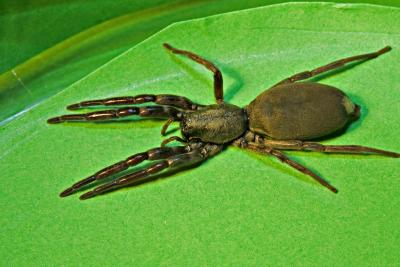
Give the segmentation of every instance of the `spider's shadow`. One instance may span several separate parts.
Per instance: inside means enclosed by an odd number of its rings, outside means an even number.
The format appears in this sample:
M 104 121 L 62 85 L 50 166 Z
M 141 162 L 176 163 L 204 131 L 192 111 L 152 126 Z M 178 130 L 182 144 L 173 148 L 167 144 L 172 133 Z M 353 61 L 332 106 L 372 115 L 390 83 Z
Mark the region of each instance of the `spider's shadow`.
M 245 150 L 245 153 L 251 157 L 259 161 L 268 166 L 266 169 L 267 172 L 269 168 L 276 170 L 281 173 L 285 174 L 285 180 L 287 176 L 288 178 L 293 177 L 303 182 L 317 186 L 321 186 L 320 184 L 311 178 L 304 174 L 295 170 L 289 166 L 278 161 L 277 161 L 271 156 L 261 154 L 251 151 Z M 285 153 L 287 151 L 280 151 L 283 152 L 293 160 L 301 164 L 306 165 L 300 157 L 294 157 Z M 315 173 L 323 177 L 318 171 L 313 168 L 309 168 Z M 268 178 L 268 174 L 266 174 L 264 178 Z M 306 152 L 302 151 L 304 153 L 311 154 L 310 152 Z M 331 181 L 326 180 L 329 182 Z
M 147 118 L 133 117 L 131 118 L 126 118 L 118 120 L 102 121 L 72 121 L 62 123 L 69 126 L 67 127 L 76 127 L 90 129 L 95 129 L 99 128 L 108 129 L 129 129 L 130 127 L 135 128 L 155 128 L 159 127 L 161 131 L 162 123 L 165 123 L 165 119 L 155 118 Z M 101 108 L 97 108 L 98 111 Z
M 351 62 L 347 64 L 346 65 L 333 70 L 323 73 L 309 79 L 307 80 L 314 82 L 319 82 L 319 81 L 329 77 L 337 75 L 341 73 L 349 70 L 353 68 L 366 62 L 367 61 L 372 60 L 370 59 L 366 59 L 368 60 L 364 60 L 353 62 Z

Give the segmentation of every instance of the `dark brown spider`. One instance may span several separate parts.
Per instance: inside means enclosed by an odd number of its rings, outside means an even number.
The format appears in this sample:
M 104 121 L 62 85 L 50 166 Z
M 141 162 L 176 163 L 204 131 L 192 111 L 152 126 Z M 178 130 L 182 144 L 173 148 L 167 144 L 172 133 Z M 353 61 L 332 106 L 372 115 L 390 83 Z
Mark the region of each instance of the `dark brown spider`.
M 287 157 L 281 150 L 298 150 L 331 153 L 376 154 L 399 158 L 399 153 L 355 145 L 324 145 L 317 142 L 307 141 L 327 136 L 343 129 L 359 117 L 360 107 L 352 102 L 344 92 L 331 86 L 309 82 L 297 82 L 340 67 L 350 62 L 375 58 L 391 50 L 388 46 L 376 52 L 345 58 L 312 70 L 299 73 L 283 80 L 262 93 L 247 106 L 243 108 L 223 102 L 223 80 L 221 72 L 214 64 L 191 52 L 174 48 L 167 43 L 163 46 L 173 53 L 186 56 L 209 69 L 214 74 L 214 92 L 217 104 L 211 105 L 201 105 L 193 102 L 186 97 L 174 95 L 156 95 L 148 94 L 86 101 L 68 106 L 71 111 L 87 107 L 129 105 L 125 107 L 80 114 L 63 115 L 49 119 L 48 123 L 52 124 L 70 121 L 106 121 L 131 116 L 136 116 L 168 119 L 162 129 L 160 134 L 165 135 L 168 125 L 178 120 L 183 138 L 174 136 L 162 142 L 161 146 L 129 157 L 102 170 L 76 183 L 61 193 L 62 197 L 70 195 L 85 185 L 114 175 L 146 160 L 157 161 L 152 165 L 128 174 L 97 187 L 93 190 L 81 195 L 80 199 L 87 199 L 114 189 L 126 186 L 144 178 L 170 168 L 178 168 L 199 163 L 222 151 L 226 145 L 232 145 L 273 156 L 301 172 L 311 177 L 336 194 L 337 189 L 309 169 Z M 181 146 L 165 147 L 167 143 L 176 140 L 186 145 Z M 139 107 L 130 105 L 140 104 L 150 101 L 159 105 Z

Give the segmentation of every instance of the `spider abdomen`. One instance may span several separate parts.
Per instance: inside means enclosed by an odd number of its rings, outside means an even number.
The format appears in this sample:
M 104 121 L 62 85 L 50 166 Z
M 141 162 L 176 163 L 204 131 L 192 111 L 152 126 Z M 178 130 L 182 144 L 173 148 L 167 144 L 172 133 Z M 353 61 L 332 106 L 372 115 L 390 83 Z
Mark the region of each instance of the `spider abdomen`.
M 297 83 L 285 84 L 277 86 L 265 91 L 249 104 L 246 110 L 249 117 L 249 129 L 260 134 L 269 136 L 275 139 L 286 140 L 310 140 L 328 135 L 344 128 L 352 121 L 358 117 L 359 107 L 352 102 L 341 90 L 330 86 L 317 83 L 306 82 L 302 83 Z
M 226 143 L 235 139 L 242 135 L 247 130 L 247 118 L 244 110 L 234 105 L 224 103 L 220 104 L 206 106 L 199 110 L 191 112 L 184 113 L 181 122 L 181 131 L 184 136 L 189 139 L 199 139 L 204 142 L 209 142 L 219 144 Z

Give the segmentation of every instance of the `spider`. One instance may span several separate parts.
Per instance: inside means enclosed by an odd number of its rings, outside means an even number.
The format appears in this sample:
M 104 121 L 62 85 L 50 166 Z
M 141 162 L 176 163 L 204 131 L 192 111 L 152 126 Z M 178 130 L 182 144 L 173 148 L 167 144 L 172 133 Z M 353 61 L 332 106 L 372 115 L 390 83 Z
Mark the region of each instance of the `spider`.
M 107 121 L 132 116 L 167 119 L 160 133 L 165 136 L 168 126 L 173 122 L 179 122 L 182 137 L 173 136 L 163 141 L 160 146 L 131 156 L 103 169 L 73 185 L 60 193 L 61 197 L 68 196 L 90 183 L 107 178 L 145 161 L 156 161 L 152 164 L 103 184 L 80 196 L 81 201 L 128 185 L 165 170 L 195 165 L 221 152 L 227 146 L 231 145 L 272 156 L 306 175 L 311 177 L 334 193 L 339 191 L 318 175 L 301 164 L 287 157 L 281 150 L 294 150 L 332 153 L 376 154 L 391 157 L 399 158 L 400 154 L 375 148 L 356 145 L 324 145 L 315 141 L 344 129 L 360 116 L 360 106 L 353 103 L 347 95 L 339 89 L 326 85 L 313 82 L 299 82 L 317 75 L 339 68 L 350 62 L 363 61 L 375 58 L 391 50 L 388 45 L 379 51 L 341 59 L 309 71 L 300 72 L 281 81 L 259 95 L 248 105 L 243 108 L 224 102 L 223 95 L 223 78 L 220 70 L 211 62 L 192 52 L 175 48 L 165 42 L 163 46 L 172 53 L 182 55 L 202 65 L 213 73 L 216 104 L 208 105 L 198 104 L 183 96 L 164 94 L 146 94 L 85 101 L 67 106 L 68 110 L 76 110 L 88 107 L 103 106 L 121 106 L 125 107 L 97 111 L 83 114 L 68 114 L 49 119 L 48 123 L 53 124 L 74 121 Z M 172 141 L 179 141 L 182 145 L 177 146 L 165 146 Z M 133 105 L 152 102 L 158 105 L 142 106 Z

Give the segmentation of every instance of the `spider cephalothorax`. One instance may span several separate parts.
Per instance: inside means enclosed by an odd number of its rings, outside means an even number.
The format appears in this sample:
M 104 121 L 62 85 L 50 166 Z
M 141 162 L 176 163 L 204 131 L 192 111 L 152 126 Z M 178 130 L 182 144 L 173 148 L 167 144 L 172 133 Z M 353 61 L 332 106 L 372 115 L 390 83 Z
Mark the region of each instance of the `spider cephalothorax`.
M 214 74 L 214 93 L 217 103 L 212 105 L 201 105 L 193 102 L 186 97 L 174 95 L 155 95 L 151 94 L 84 101 L 67 107 L 71 110 L 92 106 L 115 106 L 122 105 L 126 107 L 103 110 L 84 114 L 63 115 L 49 119 L 47 123 L 59 123 L 69 121 L 101 121 L 133 116 L 163 118 L 168 119 L 160 132 L 165 135 L 168 125 L 179 120 L 182 137 L 174 136 L 164 140 L 161 146 L 129 157 L 102 170 L 76 183 L 61 193 L 63 197 L 71 194 L 88 184 L 111 176 L 147 160 L 156 161 L 154 164 L 123 176 L 102 185 L 84 194 L 80 198 L 85 199 L 131 184 L 166 169 L 183 167 L 197 164 L 222 151 L 225 145 L 233 145 L 273 156 L 301 172 L 308 175 L 333 192 L 338 191 L 318 175 L 302 165 L 288 158 L 281 150 L 297 150 L 335 153 L 377 154 L 392 157 L 400 157 L 398 153 L 356 145 L 325 145 L 308 140 L 324 137 L 343 129 L 359 116 L 360 107 L 352 102 L 344 92 L 331 86 L 309 82 L 298 82 L 358 60 L 368 60 L 390 51 L 391 47 L 386 47 L 376 52 L 345 58 L 312 70 L 299 73 L 281 81 L 259 95 L 247 107 L 241 108 L 223 101 L 223 80 L 221 72 L 214 64 L 191 52 L 174 48 L 167 44 L 163 46 L 173 53 L 184 55 L 209 69 Z M 184 146 L 164 146 L 172 140 L 180 141 Z M 134 105 L 151 102 L 157 105 L 135 107 Z
M 230 142 L 244 134 L 248 127 L 247 124 L 247 116 L 244 109 L 237 107 L 237 106 L 225 103 L 221 103 L 219 104 L 211 105 L 203 107 L 196 111 L 183 113 L 182 116 L 180 125 L 182 134 L 186 139 L 197 139 L 206 142 L 210 142 L 220 144 L 222 144 Z

